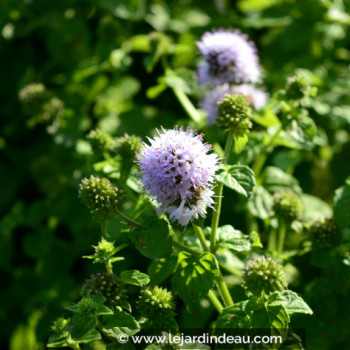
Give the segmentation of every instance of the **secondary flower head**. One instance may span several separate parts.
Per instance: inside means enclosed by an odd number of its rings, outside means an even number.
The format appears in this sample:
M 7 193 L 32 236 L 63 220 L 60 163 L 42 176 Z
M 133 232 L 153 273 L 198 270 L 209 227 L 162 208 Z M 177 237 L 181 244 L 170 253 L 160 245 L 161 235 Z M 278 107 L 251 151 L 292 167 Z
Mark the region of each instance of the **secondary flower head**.
M 219 102 L 218 107 L 218 111 L 216 121 L 217 124 L 225 128 L 233 130 L 236 135 L 247 134 L 252 126 L 251 118 L 252 114 L 249 102 L 240 94 L 234 94 L 230 95 L 227 95 Z
M 115 146 L 115 142 L 111 136 L 107 133 L 105 131 L 98 129 L 94 129 L 96 130 L 91 130 L 87 137 L 92 149 L 95 153 L 99 153 L 104 151 L 113 149 Z
M 117 141 L 116 147 L 116 151 L 121 157 L 123 166 L 127 168 L 131 168 L 135 159 L 136 154 L 139 150 L 141 146 L 141 140 L 138 136 L 132 135 L 124 134 L 124 136 L 118 138 Z
M 255 47 L 253 43 L 249 42 L 247 36 L 236 30 L 215 30 L 212 32 L 207 32 L 203 35 L 201 40 L 197 42 L 200 53 L 204 56 L 204 60 L 199 64 L 198 71 L 198 78 L 200 84 L 218 85 L 226 82 L 235 83 L 255 83 L 259 81 L 260 77 L 260 69 Z
M 255 296 L 260 296 L 264 292 L 265 294 L 269 294 L 275 291 L 280 291 L 284 290 L 287 286 L 286 276 L 285 276 L 282 265 L 281 265 L 272 258 L 270 257 L 266 258 L 263 256 L 261 256 L 247 262 L 245 270 L 243 272 L 243 276 L 242 285 L 245 289 L 248 296 L 254 295 Z
M 112 185 L 108 178 L 104 178 L 94 177 L 92 174 L 89 179 L 86 178 L 82 180 L 79 189 L 79 196 L 82 202 L 90 211 L 92 215 L 101 220 L 106 220 L 115 217 L 114 209 L 120 201 L 121 195 L 121 191 L 116 187 Z
M 119 305 L 127 299 L 126 290 L 123 282 L 119 276 L 114 273 L 103 272 L 101 273 L 92 274 L 90 278 L 85 281 L 82 287 L 82 294 L 86 296 L 89 295 L 93 296 L 99 292 L 101 292 L 106 299 L 106 304 L 111 306 L 115 305 Z
M 181 128 L 174 128 L 176 129 L 158 131 L 158 135 L 151 139 L 149 138 L 150 145 L 143 143 L 140 151 L 137 156 L 140 170 L 141 170 L 141 179 L 146 190 L 150 195 L 155 197 L 157 201 L 160 205 L 158 209 L 161 212 L 168 212 L 171 220 L 177 220 L 182 225 L 187 225 L 193 218 L 197 219 L 199 215 L 205 216 L 206 212 L 206 207 L 213 204 L 212 196 L 214 194 L 212 190 L 215 172 L 219 168 L 217 154 L 209 153 L 211 146 L 203 142 L 202 136 L 189 129 L 185 131 Z
M 336 245 L 340 243 L 342 239 L 342 235 L 341 231 L 340 231 L 332 218 L 322 218 L 314 221 L 311 225 L 308 230 L 314 248 L 318 249 L 330 247 Z
M 283 192 L 278 192 L 274 194 L 273 199 L 273 208 L 277 216 L 284 219 L 287 222 L 291 222 L 300 219 L 302 215 L 303 206 L 300 197 L 295 193 L 291 191 L 285 191 Z
M 209 91 L 205 94 L 201 102 L 201 107 L 207 112 L 208 124 L 210 125 L 214 124 L 218 111 L 218 103 L 227 95 L 236 94 L 240 94 L 244 96 L 248 102 L 250 102 L 255 109 L 259 109 L 266 105 L 268 96 L 266 92 L 263 89 L 254 87 L 253 85 L 247 84 L 237 85 L 231 86 L 227 84 L 220 85 Z

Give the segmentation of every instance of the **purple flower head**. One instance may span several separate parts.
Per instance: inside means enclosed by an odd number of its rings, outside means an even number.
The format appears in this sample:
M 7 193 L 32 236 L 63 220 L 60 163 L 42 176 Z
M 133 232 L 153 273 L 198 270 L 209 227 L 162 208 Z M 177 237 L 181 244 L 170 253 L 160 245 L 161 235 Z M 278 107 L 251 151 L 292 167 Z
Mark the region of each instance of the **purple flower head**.
M 236 30 L 226 30 L 219 29 L 212 32 L 206 32 L 202 37 L 201 41 L 196 42 L 200 52 L 204 56 L 204 60 L 199 64 L 198 71 L 199 84 L 206 84 L 215 85 L 222 84 L 226 82 L 233 83 L 255 83 L 259 81 L 261 72 L 255 47 L 253 43 L 249 42 L 247 36 Z
M 181 128 L 176 127 L 172 130 L 166 130 L 162 129 L 153 139 L 149 138 L 150 145 L 143 143 L 140 151 L 137 156 L 140 170 L 141 170 L 141 180 L 146 190 L 150 195 L 155 197 L 159 205 L 158 211 L 162 213 L 167 212 L 172 221 L 178 220 L 181 225 L 186 225 L 193 219 L 197 219 L 199 215 L 205 216 L 207 206 L 211 207 L 214 202 L 212 198 L 214 192 L 212 191 L 215 172 L 219 168 L 217 155 L 213 153 L 208 153 L 212 147 L 208 144 L 203 142 L 202 136 L 189 129 L 185 131 Z
M 214 122 L 217 116 L 218 108 L 218 103 L 228 94 L 242 94 L 252 105 L 255 109 L 259 109 L 266 105 L 268 96 L 266 92 L 263 89 L 254 87 L 253 85 L 246 84 L 231 86 L 228 84 L 224 84 L 216 87 L 212 90 L 208 91 L 204 96 L 200 103 L 201 107 L 207 112 L 208 124 L 210 125 L 214 124 Z

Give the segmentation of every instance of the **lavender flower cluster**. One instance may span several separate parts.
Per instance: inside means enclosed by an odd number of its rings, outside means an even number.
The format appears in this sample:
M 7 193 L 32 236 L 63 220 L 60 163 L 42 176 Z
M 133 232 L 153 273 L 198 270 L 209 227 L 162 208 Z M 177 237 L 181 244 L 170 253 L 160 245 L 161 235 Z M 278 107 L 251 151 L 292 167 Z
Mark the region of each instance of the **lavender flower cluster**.
M 252 104 L 255 109 L 261 109 L 267 102 L 267 95 L 264 89 L 258 88 L 253 84 L 261 82 L 261 70 L 255 44 L 249 41 L 246 35 L 237 30 L 228 30 L 218 29 L 211 32 L 207 32 L 202 36 L 201 40 L 196 43 L 203 60 L 199 63 L 197 74 L 199 83 L 208 85 L 212 88 L 206 93 L 201 102 L 201 107 L 208 112 L 208 124 L 210 125 L 214 123 L 217 113 L 217 104 L 228 94 L 241 94 Z
M 183 226 L 187 225 L 191 220 L 196 219 L 200 216 L 206 216 L 206 206 L 212 207 L 214 202 L 212 198 L 214 193 L 212 189 L 213 185 L 215 172 L 219 167 L 217 154 L 212 153 L 208 153 L 212 147 L 208 144 L 203 142 L 203 135 L 188 129 L 186 131 L 182 128 L 175 127 L 173 130 L 166 130 L 162 129 L 153 139 L 149 138 L 150 145 L 143 143 L 140 151 L 137 155 L 140 170 L 142 174 L 141 179 L 146 190 L 151 196 L 154 196 L 159 204 L 158 211 L 161 213 L 167 212 L 172 221 L 176 220 Z

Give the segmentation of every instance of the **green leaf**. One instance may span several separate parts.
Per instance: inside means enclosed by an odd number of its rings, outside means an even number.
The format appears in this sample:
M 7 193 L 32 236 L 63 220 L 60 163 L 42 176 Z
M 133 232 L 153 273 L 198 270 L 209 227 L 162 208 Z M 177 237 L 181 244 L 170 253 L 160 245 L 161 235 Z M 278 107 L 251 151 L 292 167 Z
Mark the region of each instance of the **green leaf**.
M 254 173 L 248 166 L 244 165 L 232 165 L 234 166 L 229 166 L 224 170 L 216 176 L 217 181 L 232 189 L 242 195 L 246 197 L 250 197 L 252 192 L 255 185 L 255 178 Z
M 313 220 L 317 218 L 327 218 L 332 216 L 332 210 L 330 206 L 326 202 L 319 198 L 308 194 L 302 194 L 301 198 L 302 200 L 304 210 L 303 211 L 303 218 L 306 220 Z
M 185 252 L 180 252 L 178 258 L 178 266 L 174 276 L 173 275 L 172 282 L 173 289 L 184 301 L 188 308 L 195 302 L 206 296 L 208 294 L 209 290 L 213 288 L 218 269 L 217 262 L 214 256 L 208 252 L 204 253 L 200 256 L 194 256 Z
M 282 292 L 275 292 L 271 294 L 268 298 L 268 302 L 270 306 L 282 305 L 290 316 L 295 313 L 301 313 L 310 315 L 314 313 L 308 305 L 307 305 L 305 301 L 294 292 L 289 290 L 286 290 Z
M 302 192 L 297 180 L 291 175 L 286 173 L 279 168 L 272 166 L 268 166 L 263 172 L 261 177 L 262 181 L 261 183 L 267 191 L 273 194 L 276 192 L 290 190 L 301 194 Z
M 150 277 L 152 286 L 153 285 L 157 285 L 162 283 L 176 270 L 177 262 L 177 257 L 173 256 L 166 259 L 156 259 L 152 261 L 148 268 L 148 273 Z
M 261 219 L 268 219 L 266 218 L 272 217 L 273 213 L 272 204 L 272 197 L 270 193 L 262 186 L 257 186 L 254 190 L 251 198 L 249 202 L 248 203 L 248 208 L 253 216 L 255 216 Z
M 150 280 L 149 276 L 137 270 L 131 270 L 127 271 L 123 271 L 120 275 L 120 276 L 124 283 L 129 284 L 143 286 L 149 283 L 151 281 Z
M 249 236 L 250 239 L 252 244 L 251 243 L 252 247 L 263 248 L 263 246 L 261 242 L 259 234 L 257 232 L 253 231 Z
M 234 146 L 235 152 L 236 154 L 240 154 L 244 148 L 245 146 L 248 141 L 248 136 L 245 134 L 241 135 L 234 135 Z
M 225 225 L 218 228 L 217 233 L 218 238 L 217 241 L 217 246 L 220 248 L 227 248 L 231 250 L 242 252 L 245 251 L 249 251 L 251 248 L 251 240 L 249 236 L 244 234 L 240 231 L 235 229 L 230 225 Z
M 73 316 L 72 320 L 71 325 L 68 325 L 69 328 L 71 326 L 70 332 L 73 339 L 78 338 L 80 338 L 86 335 L 90 330 L 94 329 L 97 323 L 97 319 L 95 315 L 84 315 L 77 313 Z
M 347 183 L 343 186 L 339 188 L 335 191 L 335 195 L 333 199 L 334 218 L 336 222 L 339 227 L 343 232 L 350 227 L 350 184 L 348 179 Z
M 102 315 L 108 315 L 113 314 L 113 311 L 106 306 L 104 305 L 99 305 L 97 310 L 96 313 L 97 316 Z
M 147 257 L 152 259 L 159 258 L 166 258 L 172 254 L 172 240 L 169 232 L 169 228 L 168 223 L 164 220 L 154 220 L 146 227 L 139 227 L 130 232 L 131 239 L 140 253 Z
M 70 343 L 74 344 L 87 343 L 93 342 L 93 341 L 102 339 L 101 338 L 101 334 L 95 329 L 91 329 L 90 331 L 83 336 L 79 338 L 75 338 L 70 341 Z
M 102 329 L 105 334 L 112 338 L 118 339 L 117 336 L 121 334 L 125 334 L 129 336 L 135 334 L 140 330 L 140 326 L 133 316 L 123 311 L 116 309 L 113 315 L 103 316 L 101 323 Z
M 289 315 L 283 305 L 279 304 L 276 305 L 272 304 L 272 305 L 267 301 L 262 300 L 256 297 L 252 297 L 247 303 L 246 310 L 251 312 L 251 326 L 254 328 L 269 328 L 277 330 L 279 332 L 283 331 L 283 329 L 287 329 L 290 321 Z
M 242 328 L 250 328 L 250 318 L 248 314 L 245 309 L 248 301 L 242 301 L 234 304 L 233 306 L 225 308 L 216 321 L 213 322 L 211 326 L 215 329 L 219 329 Z

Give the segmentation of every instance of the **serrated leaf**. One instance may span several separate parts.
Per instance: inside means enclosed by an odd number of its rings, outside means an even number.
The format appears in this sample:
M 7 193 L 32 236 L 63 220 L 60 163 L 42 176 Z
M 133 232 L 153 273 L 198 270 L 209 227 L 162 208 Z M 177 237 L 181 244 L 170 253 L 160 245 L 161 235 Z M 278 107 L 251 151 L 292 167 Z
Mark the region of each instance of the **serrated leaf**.
M 97 323 L 97 319 L 95 315 L 84 315 L 77 313 L 73 316 L 72 320 L 70 332 L 73 339 L 80 338 L 84 337 L 90 331 L 95 328 L 95 327 Z
M 137 270 L 129 270 L 127 271 L 123 271 L 120 275 L 121 278 L 125 284 L 129 284 L 143 286 L 149 283 L 151 281 L 150 280 L 149 276 Z
M 79 338 L 75 338 L 70 341 L 71 344 L 90 343 L 96 340 L 100 340 L 101 338 L 101 334 L 95 329 L 91 329 L 90 331 L 83 336 Z
M 250 328 L 250 318 L 248 314 L 245 309 L 248 301 L 242 301 L 234 304 L 233 306 L 225 308 L 216 321 L 213 322 L 211 326 L 215 329 L 220 329 L 243 328 Z
M 252 192 L 255 185 L 255 178 L 254 173 L 248 166 L 244 165 L 234 165 L 228 167 L 221 172 L 216 176 L 217 181 L 223 184 L 229 188 L 233 190 L 246 197 L 250 197 Z
M 225 225 L 218 228 L 217 231 L 217 246 L 220 248 L 226 248 L 232 250 L 241 252 L 245 251 L 249 251 L 251 248 L 251 240 L 249 236 L 244 234 L 240 231 L 235 229 L 230 225 Z
M 166 280 L 175 270 L 177 265 L 177 257 L 173 256 L 166 259 L 156 259 L 152 261 L 148 268 L 148 273 L 150 277 L 152 285 L 156 285 L 160 284 Z
M 261 184 L 268 192 L 272 193 L 283 191 L 290 190 L 296 193 L 303 193 L 298 183 L 297 179 L 296 179 L 279 168 L 272 166 L 267 166 L 261 176 Z
M 275 292 L 270 295 L 268 299 L 268 302 L 270 306 L 282 305 L 286 310 L 289 316 L 295 313 L 312 314 L 314 313 L 308 305 L 307 305 L 305 301 L 294 292 L 289 290 L 286 290 L 282 292 Z
M 248 204 L 248 208 L 253 216 L 255 216 L 262 219 L 266 219 L 272 216 L 273 215 L 272 202 L 272 197 L 270 193 L 262 186 L 257 186 L 254 190 L 252 196 L 249 201 Z
M 337 224 L 341 230 L 345 233 L 346 229 L 350 227 L 350 184 L 346 183 L 345 185 L 339 188 L 335 191 L 335 195 L 333 199 L 333 206 L 334 218 Z
M 113 311 L 106 306 L 104 305 L 99 305 L 97 310 L 96 313 L 97 316 L 102 315 L 108 315 L 113 314 Z
M 216 258 L 211 253 L 207 252 L 199 256 L 194 256 L 185 252 L 180 252 L 178 258 L 178 267 L 172 279 L 172 284 L 174 292 L 176 292 L 186 304 L 188 308 L 195 302 L 206 296 L 208 294 L 209 290 L 213 288 L 218 269 Z
M 326 202 L 319 198 L 308 194 L 302 194 L 301 198 L 302 200 L 304 210 L 303 211 L 303 218 L 306 220 L 313 220 L 317 218 L 327 218 L 332 216 L 332 210 L 330 206 Z
M 170 235 L 168 223 L 164 220 L 154 220 L 146 227 L 139 227 L 131 231 L 130 235 L 131 239 L 140 253 L 147 257 L 152 259 L 159 258 L 166 258 L 172 254 L 172 240 Z
M 123 311 L 116 309 L 113 315 L 104 316 L 101 321 L 101 325 L 103 332 L 110 337 L 118 340 L 118 335 L 123 334 L 130 336 L 136 334 L 140 330 L 140 326 L 133 316 Z

